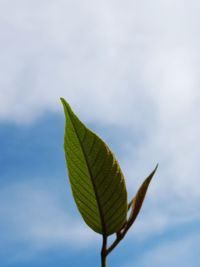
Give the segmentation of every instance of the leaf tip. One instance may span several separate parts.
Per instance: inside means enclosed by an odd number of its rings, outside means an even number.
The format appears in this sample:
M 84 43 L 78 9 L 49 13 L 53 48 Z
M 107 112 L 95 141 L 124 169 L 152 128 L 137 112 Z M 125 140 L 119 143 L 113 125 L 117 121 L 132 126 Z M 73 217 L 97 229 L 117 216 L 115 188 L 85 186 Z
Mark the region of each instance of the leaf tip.
M 60 97 L 60 100 L 62 104 L 66 103 L 66 100 L 62 97 Z
M 67 110 L 71 110 L 71 108 L 68 102 L 62 97 L 60 97 L 60 100 L 62 104 L 65 111 Z
M 157 170 L 159 165 L 159 163 L 157 163 L 155 169 L 154 168 L 153 172 L 154 174 Z

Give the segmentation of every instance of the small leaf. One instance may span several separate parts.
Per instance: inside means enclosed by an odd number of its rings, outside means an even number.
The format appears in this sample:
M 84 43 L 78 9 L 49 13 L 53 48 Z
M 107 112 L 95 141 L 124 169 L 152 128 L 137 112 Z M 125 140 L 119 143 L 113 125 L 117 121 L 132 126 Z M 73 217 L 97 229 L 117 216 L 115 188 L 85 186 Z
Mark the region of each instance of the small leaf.
M 149 185 L 158 167 L 158 164 L 156 167 L 150 175 L 148 176 L 140 187 L 136 195 L 131 201 L 128 206 L 128 209 L 132 208 L 130 216 L 126 225 L 125 228 L 129 228 L 134 222 L 138 215 L 142 206 L 146 193 Z
M 119 230 L 125 224 L 127 213 L 127 193 L 125 183 L 121 169 L 115 157 L 106 144 L 95 134 L 84 125 L 73 112 L 67 102 L 62 97 L 61 99 L 64 109 L 66 120 L 65 136 L 64 141 L 64 146 L 69 177 L 74 198 L 78 208 L 84 220 L 93 230 L 105 236 L 112 234 Z

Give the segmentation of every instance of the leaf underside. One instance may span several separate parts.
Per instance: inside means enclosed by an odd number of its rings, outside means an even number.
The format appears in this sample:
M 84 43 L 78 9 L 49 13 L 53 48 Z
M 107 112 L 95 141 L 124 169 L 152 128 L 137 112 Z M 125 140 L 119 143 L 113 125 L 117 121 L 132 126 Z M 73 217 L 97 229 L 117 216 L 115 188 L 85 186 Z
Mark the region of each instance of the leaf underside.
M 67 102 L 62 97 L 61 99 L 64 109 L 66 120 L 65 136 L 64 141 L 64 146 L 69 177 L 73 195 L 78 208 L 84 220 L 94 231 L 107 236 L 116 232 L 123 226 L 126 221 L 128 205 L 127 204 L 127 193 L 123 175 L 119 165 L 115 157 L 106 144 L 95 134 L 84 125 L 73 112 Z

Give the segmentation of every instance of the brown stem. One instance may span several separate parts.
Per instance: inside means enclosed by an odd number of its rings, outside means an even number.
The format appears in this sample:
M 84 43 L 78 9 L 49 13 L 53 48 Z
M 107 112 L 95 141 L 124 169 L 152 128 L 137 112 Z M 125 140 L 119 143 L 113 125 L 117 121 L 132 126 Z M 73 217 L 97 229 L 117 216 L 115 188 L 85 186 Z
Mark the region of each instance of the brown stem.
M 117 233 L 115 241 L 112 243 L 113 244 L 109 246 L 111 247 L 108 247 L 106 251 L 106 255 L 108 255 L 119 243 L 124 237 L 128 231 L 131 226 L 132 226 L 133 222 L 132 220 L 130 223 L 131 214 L 128 220 L 122 229 Z M 132 202 L 132 200 L 129 204 L 128 209 L 130 209 Z
M 107 236 L 103 235 L 103 240 L 101 254 L 101 265 L 102 267 L 106 267 L 106 263 L 107 251 Z
M 119 233 L 116 238 L 114 242 L 112 244 L 106 251 L 106 255 L 108 255 L 118 244 L 124 237 L 127 231 L 125 231 L 120 233 Z

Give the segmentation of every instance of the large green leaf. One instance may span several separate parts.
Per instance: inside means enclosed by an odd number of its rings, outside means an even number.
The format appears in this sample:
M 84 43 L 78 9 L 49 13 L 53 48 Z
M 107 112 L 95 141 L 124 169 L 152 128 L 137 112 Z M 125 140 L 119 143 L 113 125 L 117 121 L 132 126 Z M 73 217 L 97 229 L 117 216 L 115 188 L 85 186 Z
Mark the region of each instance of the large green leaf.
M 64 142 L 64 146 L 69 177 L 74 198 L 78 208 L 85 222 L 95 231 L 106 236 L 107 236 L 116 232 L 123 226 L 126 221 L 128 204 L 127 203 L 127 193 L 125 183 L 121 169 L 115 157 L 106 144 L 95 134 L 84 125 L 73 112 L 67 102 L 62 97 L 61 99 L 66 119 L 66 125 Z

